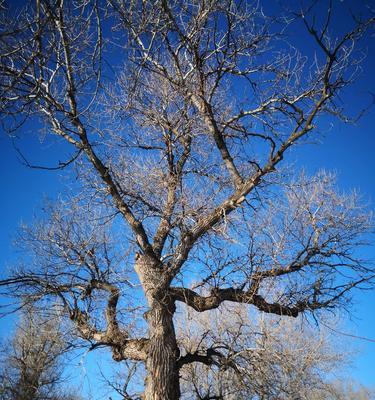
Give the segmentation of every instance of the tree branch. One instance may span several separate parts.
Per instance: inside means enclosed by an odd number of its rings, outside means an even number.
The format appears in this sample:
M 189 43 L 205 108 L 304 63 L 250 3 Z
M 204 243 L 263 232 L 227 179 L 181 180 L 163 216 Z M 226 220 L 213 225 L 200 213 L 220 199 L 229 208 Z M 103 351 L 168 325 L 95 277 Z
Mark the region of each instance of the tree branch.
M 62 5 L 57 10 L 57 15 L 50 7 L 46 7 L 46 11 L 54 21 L 61 38 L 61 42 L 64 53 L 64 61 L 66 69 L 66 75 L 68 88 L 67 92 L 70 108 L 69 117 L 73 125 L 77 128 L 79 136 L 81 140 L 80 144 L 75 144 L 78 148 L 83 150 L 107 187 L 116 207 L 125 218 L 136 236 L 138 244 L 143 251 L 151 257 L 156 259 L 154 252 L 150 244 L 146 233 L 142 224 L 134 215 L 128 205 L 121 196 L 120 191 L 113 179 L 109 170 L 94 151 L 88 139 L 86 129 L 80 118 L 76 98 L 76 86 L 74 76 L 74 70 L 71 59 L 71 52 L 69 43 L 64 28 Z M 61 134 L 58 130 L 56 133 Z
M 297 306 L 292 307 L 283 305 L 278 303 L 268 303 L 262 296 L 255 294 L 252 290 L 244 291 L 240 289 L 231 288 L 221 289 L 214 289 L 209 296 L 202 296 L 189 288 L 171 287 L 169 292 L 173 299 L 179 301 L 183 302 L 191 307 L 196 311 L 201 312 L 214 309 L 218 307 L 225 301 L 229 301 L 239 303 L 251 304 L 257 307 L 262 312 L 295 317 L 305 309 Z

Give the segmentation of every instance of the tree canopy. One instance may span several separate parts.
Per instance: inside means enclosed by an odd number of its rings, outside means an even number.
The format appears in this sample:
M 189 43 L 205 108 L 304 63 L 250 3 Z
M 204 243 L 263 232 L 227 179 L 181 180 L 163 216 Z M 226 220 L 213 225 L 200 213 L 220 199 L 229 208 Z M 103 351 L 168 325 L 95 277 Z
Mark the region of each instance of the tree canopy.
M 313 177 L 282 167 L 292 148 L 316 137 L 323 117 L 348 119 L 337 99 L 355 78 L 363 58 L 359 43 L 374 26 L 374 14 L 351 18 L 346 31 L 335 34 L 333 3 L 323 15 L 318 2 L 297 12 L 281 10 L 279 16 L 267 16 L 260 4 L 227 0 L 193 1 L 87 1 L 37 0 L 21 8 L 2 9 L 0 85 L 1 109 L 6 127 L 12 131 L 29 119 L 68 145 L 72 155 L 49 169 L 66 169 L 74 165 L 77 180 L 73 191 L 46 208 L 45 218 L 22 230 L 18 246 L 27 248 L 29 254 L 1 284 L 27 302 L 56 301 L 75 327 L 77 336 L 94 347 L 108 347 L 116 361 L 131 360 L 144 363 L 147 371 L 144 396 L 148 400 L 180 398 L 180 369 L 189 364 L 218 362 L 220 355 L 207 349 L 204 353 L 182 353 L 174 328 L 175 305 L 181 303 L 198 312 L 212 311 L 227 301 L 254 307 L 259 312 L 288 317 L 311 313 L 318 319 L 320 311 L 347 305 L 352 288 L 369 288 L 375 272 L 358 251 L 371 227 L 370 217 L 355 193 L 339 193 L 333 174 L 322 172 Z M 298 48 L 292 29 L 305 33 L 311 49 Z

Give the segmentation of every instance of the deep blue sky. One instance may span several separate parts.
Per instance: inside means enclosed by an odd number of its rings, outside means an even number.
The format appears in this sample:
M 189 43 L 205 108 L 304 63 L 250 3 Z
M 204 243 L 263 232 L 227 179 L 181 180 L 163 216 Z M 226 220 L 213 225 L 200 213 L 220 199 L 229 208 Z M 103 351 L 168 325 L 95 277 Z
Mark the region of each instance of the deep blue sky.
M 338 184 L 344 191 L 354 187 L 361 192 L 365 200 L 369 202 L 371 208 L 375 209 L 375 107 L 373 107 L 355 124 L 346 124 L 336 121 L 330 130 L 319 136 L 320 145 L 309 145 L 298 148 L 289 154 L 291 160 L 295 162 L 296 168 L 303 168 L 312 173 L 320 169 L 335 170 L 338 175 Z M 28 168 L 23 165 L 12 145 L 12 140 L 1 131 L 0 136 L 0 173 L 1 185 L 0 208 L 0 266 L 3 276 L 8 264 L 15 260 L 16 249 L 12 248 L 12 239 L 21 221 L 29 222 L 45 196 L 53 197 L 63 190 L 66 183 L 60 172 L 43 171 Z M 370 92 L 375 93 L 375 39 L 366 43 L 368 54 L 363 66 L 363 72 L 359 77 L 357 82 L 350 91 L 343 94 L 342 99 L 344 106 L 349 110 L 358 111 L 360 105 L 369 104 L 372 100 Z M 343 328 L 347 332 L 375 340 L 375 292 L 363 292 L 355 294 L 352 320 L 347 322 Z M 60 154 L 66 152 L 65 148 L 55 146 L 49 139 L 41 140 L 37 132 L 32 132 L 36 127 L 27 125 L 20 133 L 21 139 L 17 142 L 29 157 L 31 162 L 47 165 L 52 165 L 63 158 Z M 375 343 L 353 339 L 353 344 L 363 350 L 355 360 L 354 366 L 348 373 L 354 378 L 367 385 L 375 385 L 374 367 L 375 363 Z M 0 320 L 0 333 L 5 334 L 11 327 L 11 319 Z M 340 29 L 346 23 L 341 17 L 339 7 L 335 18 Z M 374 246 L 364 256 L 375 260 Z M 354 2 L 338 1 L 334 4 L 354 5 Z M 308 47 L 310 43 L 303 43 Z

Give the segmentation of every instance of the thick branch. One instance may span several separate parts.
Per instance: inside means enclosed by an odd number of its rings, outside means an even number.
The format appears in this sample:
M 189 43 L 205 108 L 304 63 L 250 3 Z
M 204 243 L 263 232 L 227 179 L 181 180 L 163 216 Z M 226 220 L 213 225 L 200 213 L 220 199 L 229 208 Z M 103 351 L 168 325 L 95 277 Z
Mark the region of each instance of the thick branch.
M 277 303 L 269 303 L 261 296 L 257 294 L 254 294 L 252 290 L 246 291 L 233 288 L 219 289 L 213 290 L 209 296 L 202 296 L 190 289 L 173 287 L 169 291 L 174 300 L 183 302 L 199 312 L 210 310 L 217 308 L 222 302 L 227 301 L 250 304 L 254 305 L 260 310 L 267 313 L 296 317 L 301 312 L 305 310 L 305 308 L 301 306 L 290 307 Z
M 210 348 L 206 350 L 205 355 L 200 352 L 188 353 L 185 355 L 180 357 L 178 361 L 178 368 L 182 368 L 185 365 L 197 362 L 200 363 L 210 366 L 218 363 L 215 359 L 214 357 L 221 358 L 223 357 L 223 355 L 215 349 Z
M 147 351 L 148 339 L 144 338 L 136 339 L 129 339 L 126 332 L 120 330 L 117 323 L 115 306 L 117 303 L 119 292 L 112 286 L 98 282 L 94 282 L 92 286 L 111 291 L 111 295 L 108 301 L 106 313 L 107 327 L 106 331 L 98 331 L 89 321 L 89 316 L 77 308 L 70 311 L 70 318 L 75 323 L 80 334 L 84 340 L 95 341 L 93 348 L 100 346 L 107 346 L 111 347 L 114 361 L 120 361 L 128 359 L 138 361 L 144 361 L 147 357 Z
M 65 308 L 69 314 L 70 318 L 76 326 L 80 336 L 86 340 L 95 342 L 92 347 L 105 346 L 111 347 L 114 360 L 119 361 L 129 359 L 139 361 L 144 361 L 147 356 L 147 351 L 148 339 L 144 338 L 135 339 L 129 338 L 127 332 L 120 330 L 116 317 L 116 308 L 120 292 L 118 288 L 106 282 L 92 280 L 89 286 L 85 287 L 81 285 L 55 285 L 46 281 L 35 275 L 23 275 L 25 276 L 11 278 L 0 281 L 0 286 L 11 286 L 15 288 L 22 285 L 41 287 L 45 294 L 52 294 L 58 296 L 62 301 Z M 89 296 L 91 292 L 94 288 L 110 292 L 105 313 L 107 324 L 106 330 L 100 331 L 90 322 L 90 318 L 88 314 L 77 307 L 71 308 L 68 304 L 63 294 L 72 290 L 74 288 L 79 289 L 84 291 L 84 296 Z
M 107 324 L 107 328 L 106 333 L 107 336 L 116 335 L 120 333 L 116 316 L 117 311 L 116 310 L 120 294 L 120 290 L 115 286 L 109 283 L 96 280 L 91 280 L 89 285 L 84 293 L 85 297 L 90 295 L 93 289 L 105 290 L 109 293 L 109 297 L 107 303 L 105 314 Z
M 145 361 L 147 357 L 149 339 L 143 338 L 138 339 L 126 339 L 120 346 L 116 347 L 112 347 L 113 359 L 116 361 L 122 361 L 127 359 L 137 361 Z

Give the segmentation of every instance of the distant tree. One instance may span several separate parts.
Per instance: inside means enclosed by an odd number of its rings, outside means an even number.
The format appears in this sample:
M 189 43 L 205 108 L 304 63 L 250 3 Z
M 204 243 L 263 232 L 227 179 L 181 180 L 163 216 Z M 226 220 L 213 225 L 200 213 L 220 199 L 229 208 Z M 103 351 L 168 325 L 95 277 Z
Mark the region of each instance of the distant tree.
M 0 396 L 2 400 L 81 400 L 78 396 L 69 394 L 64 386 L 62 358 L 66 350 L 66 345 L 60 325 L 60 321 L 56 318 L 48 319 L 37 314 L 35 309 L 29 307 L 23 311 L 20 323 L 10 344 L 3 344 L 1 355 L 0 380 Z
M 75 195 L 59 202 L 42 221 L 24 230 L 21 246 L 28 246 L 32 256 L 3 282 L 15 296 L 59 304 L 75 325 L 77 335 L 93 348 L 107 346 L 116 361 L 130 360 L 143 363 L 147 372 L 144 393 L 145 400 L 174 400 L 180 398 L 180 372 L 190 364 L 218 362 L 213 352 L 182 354 L 176 337 L 174 319 L 177 301 L 199 312 L 214 310 L 225 302 L 234 302 L 270 314 L 291 317 L 312 313 L 347 305 L 352 288 L 369 287 L 375 271 L 360 258 L 358 249 L 371 225 L 368 213 L 361 206 L 356 195 L 337 192 L 331 175 L 322 173 L 315 177 L 288 174 L 280 168 L 294 146 L 317 137 L 317 128 L 322 116 L 335 116 L 347 120 L 339 101 L 341 92 L 354 80 L 363 56 L 356 46 L 375 22 L 373 11 L 367 7 L 367 18 L 347 20 L 347 31 L 335 33 L 334 7 L 319 7 L 319 1 L 296 14 L 281 10 L 275 18 L 268 18 L 261 4 L 229 0 L 131 0 L 38 0 L 18 9 L 12 2 L 7 11 L 2 3 L 0 89 L 2 120 L 12 132 L 30 117 L 32 129 L 50 133 L 70 147 L 72 156 L 57 163 L 55 170 L 76 164 Z M 300 51 L 293 35 L 306 32 Z

